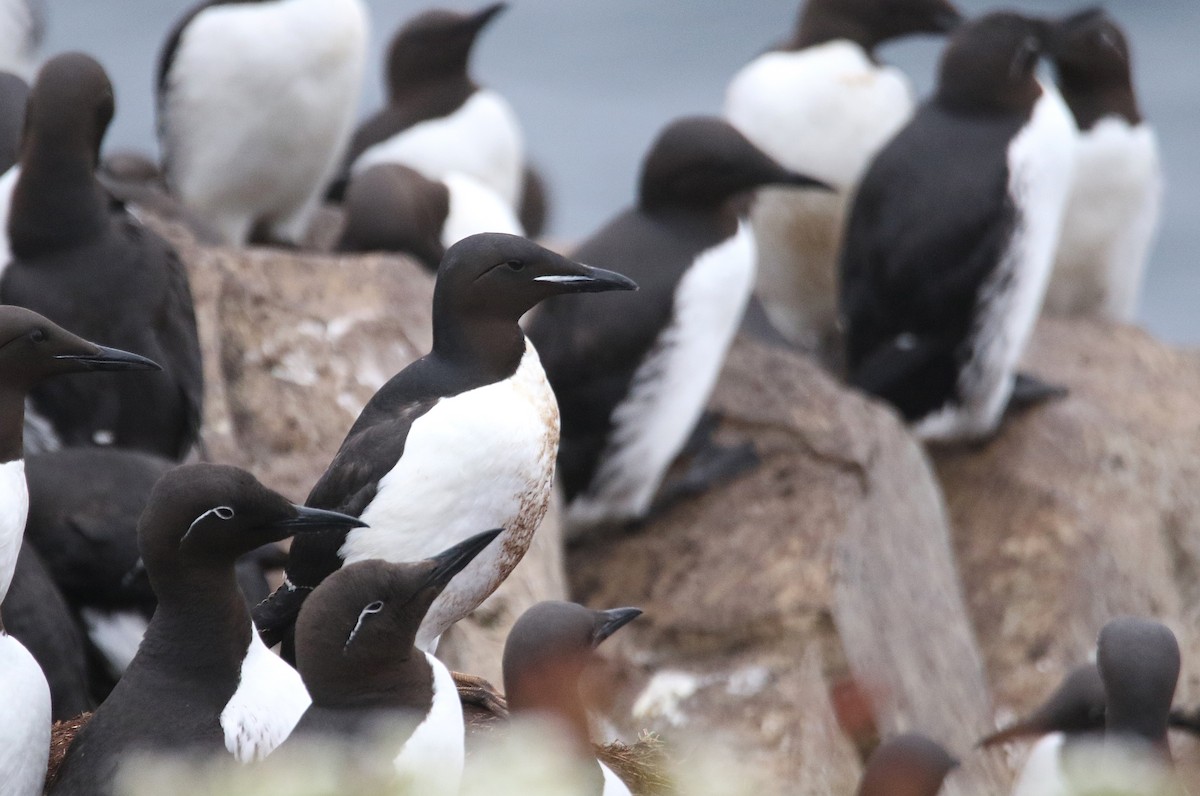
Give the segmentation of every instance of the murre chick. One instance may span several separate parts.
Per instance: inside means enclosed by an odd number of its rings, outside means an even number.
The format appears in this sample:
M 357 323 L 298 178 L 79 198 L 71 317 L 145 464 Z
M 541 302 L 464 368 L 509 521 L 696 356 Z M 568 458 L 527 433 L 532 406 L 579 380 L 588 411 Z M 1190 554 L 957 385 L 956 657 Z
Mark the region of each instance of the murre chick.
M 26 523 L 29 501 L 23 454 L 24 408 L 27 394 L 40 380 L 65 374 L 110 370 L 153 370 L 159 366 L 142 356 L 94 344 L 66 331 L 40 315 L 20 307 L 0 306 L 0 604 L 6 597 L 14 575 Z M 5 632 L 0 618 L 0 703 L 5 706 L 0 723 L 0 776 L 5 784 L 5 792 L 14 796 L 41 794 L 48 759 L 51 715 L 51 696 L 44 673 L 23 645 Z
M 469 73 L 469 58 L 479 33 L 508 6 L 496 3 L 469 14 L 440 9 L 428 10 L 408 22 L 397 32 L 388 49 L 385 66 L 388 104 L 359 127 L 351 142 L 344 170 L 347 175 L 378 163 L 391 162 L 406 165 L 433 179 L 458 171 L 486 184 L 514 209 L 520 203 L 524 170 L 524 140 L 517 117 L 509 103 L 496 91 L 478 86 Z
M 1140 618 L 1124 617 L 1109 621 L 1101 631 L 1097 647 L 1097 669 L 1103 685 L 1105 702 L 1102 737 L 1084 733 L 1055 732 L 1042 739 L 1033 749 L 1014 785 L 1012 796 L 1068 796 L 1081 793 L 1112 792 L 1149 795 L 1174 793 L 1170 752 L 1167 739 L 1171 707 L 1181 668 L 1180 648 L 1174 634 L 1161 623 Z
M 904 733 L 888 739 L 880 744 L 869 756 L 856 796 L 937 796 L 945 779 L 959 764 L 941 745 L 922 735 L 915 733 Z
M 672 123 L 657 136 L 643 162 L 636 204 L 602 227 L 573 252 L 579 259 L 630 274 L 642 286 L 637 296 L 579 300 L 565 295 L 545 302 L 530 322 L 529 335 L 540 353 L 563 416 L 558 464 L 573 534 L 593 526 L 638 520 L 648 513 L 668 469 L 695 429 L 751 295 L 757 258 L 755 240 L 737 198 L 763 185 L 821 186 L 815 179 L 784 169 L 727 123 L 715 117 L 686 117 Z M 705 441 L 687 477 L 687 491 L 699 491 L 712 482 L 744 470 L 754 459 L 748 450 L 723 450 Z
M 453 796 L 459 791 L 463 768 L 465 730 L 461 700 L 450 672 L 436 657 L 414 646 L 417 631 L 428 608 L 449 582 L 500 534 L 500 529 L 478 534 L 429 559 L 408 564 L 371 560 L 349 564 L 322 582 L 305 603 L 297 621 L 295 642 L 297 667 L 313 700 L 288 740 L 288 747 L 309 742 L 353 746 L 361 758 L 365 747 L 377 746 L 386 757 L 381 768 L 394 768 L 397 783 L 413 793 Z
M 1119 25 L 1098 7 L 1070 15 L 1053 24 L 1050 48 L 1059 86 L 1080 131 L 1073 182 L 1046 301 L 1046 311 L 1065 314 L 1094 313 L 1125 323 L 1133 320 L 1148 257 L 1157 230 L 1163 192 L 1163 177 L 1156 132 L 1141 113 L 1132 82 L 1130 47 Z
M 221 234 L 227 244 L 245 244 L 257 227 L 270 242 L 297 243 L 303 235 L 352 131 L 365 62 L 367 42 L 367 12 L 362 0 L 206 0 L 187 12 L 170 33 L 160 57 L 157 82 L 157 120 L 167 183 L 181 201 Z
M 583 760 L 595 759 L 586 707 L 580 693 L 580 677 L 595 657 L 595 649 L 601 642 L 643 613 L 639 608 L 620 608 L 602 611 L 592 610 L 574 603 L 559 601 L 543 601 L 527 609 L 510 630 L 503 653 L 504 688 L 511 715 L 550 721 L 556 730 L 564 733 L 574 752 Z M 593 792 L 598 796 L 629 796 L 630 790 L 607 765 L 597 759 L 593 777 Z
M 760 253 L 758 293 L 771 323 L 791 342 L 835 360 L 837 309 L 837 261 L 850 196 L 874 154 L 911 118 L 915 103 L 912 84 L 900 70 L 880 62 L 875 52 L 881 44 L 909 35 L 950 31 L 961 17 L 949 0 L 806 0 L 790 38 L 750 62 L 735 75 L 726 91 L 724 116 L 754 144 L 789 169 L 816 177 L 837 188 L 836 194 L 779 187 L 761 190 L 751 218 Z
M 31 91 L 17 183 L 7 226 L 13 257 L 0 282 L 0 301 L 27 307 L 85 336 L 144 353 L 162 365 L 163 371 L 141 379 L 73 376 L 37 387 L 31 395 L 32 406 L 64 446 L 107 445 L 149 451 L 174 459 L 183 458 L 197 441 L 203 391 L 198 333 L 185 269 L 171 245 L 122 210 L 116 209 L 94 176 L 101 142 L 114 112 L 113 89 L 102 67 L 88 55 L 67 52 L 45 63 Z
M 429 271 L 435 272 L 448 247 L 470 235 L 487 232 L 525 235 L 511 206 L 489 187 L 464 173 L 452 172 L 438 179 L 429 179 L 414 170 L 396 163 L 380 163 L 352 175 L 342 206 L 345 222 L 336 250 L 343 252 L 387 251 L 405 253 L 417 258 Z
M 469 237 L 449 248 L 438 271 L 433 300 L 433 350 L 394 376 L 368 402 L 326 471 L 310 493 L 306 504 L 360 516 L 369 528 L 297 538 L 291 548 L 285 582 L 255 612 L 255 620 L 271 646 L 287 633 L 308 593 L 343 564 L 376 557 L 395 562 L 424 559 L 491 526 L 505 528 L 501 536 L 462 571 L 433 603 L 417 634 L 416 646 L 432 653 L 441 634 L 490 595 L 522 558 L 548 506 L 559 437 L 559 409 L 533 344 L 527 340 L 517 321 L 537 304 L 555 295 L 637 289 L 635 282 L 620 274 L 574 262 L 520 237 L 490 232 Z
M 936 93 L 874 160 L 861 183 L 852 208 L 841 259 L 841 308 L 845 329 L 848 383 L 894 404 L 923 440 L 958 441 L 986 438 L 996 430 L 1006 409 L 1030 404 L 1062 392 L 1014 371 L 1033 329 L 1047 285 L 1070 182 L 1075 131 L 1066 106 L 1054 88 L 1040 85 L 1035 73 L 1045 42 L 1046 24 L 1010 12 L 988 14 L 957 29 L 942 56 Z
M 111 793 L 119 765 L 134 752 L 227 753 L 244 762 L 263 758 L 287 737 L 310 702 L 298 673 L 265 647 L 255 631 L 235 577 L 234 563 L 237 557 L 261 545 L 299 533 L 362 526 L 360 519 L 294 505 L 237 467 L 199 464 L 178 467 L 161 478 L 139 523 L 139 544 L 148 576 L 159 602 L 138 652 L 114 690 L 74 740 L 50 792 L 61 795 Z

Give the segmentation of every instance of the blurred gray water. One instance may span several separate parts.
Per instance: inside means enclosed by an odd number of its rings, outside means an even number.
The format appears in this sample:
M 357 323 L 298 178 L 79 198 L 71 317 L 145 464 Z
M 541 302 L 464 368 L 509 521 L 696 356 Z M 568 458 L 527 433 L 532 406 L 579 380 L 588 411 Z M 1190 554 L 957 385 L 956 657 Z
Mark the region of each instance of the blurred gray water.
M 474 62 L 477 79 L 503 92 L 517 109 L 525 129 L 531 155 L 549 177 L 553 200 L 552 236 L 570 240 L 585 235 L 630 201 L 642 151 L 667 120 L 684 113 L 719 112 L 725 85 L 737 68 L 791 29 L 800 0 L 516 0 L 481 38 Z M 1160 238 L 1152 259 L 1140 315 L 1146 326 L 1167 341 L 1200 343 L 1200 320 L 1196 308 L 1200 279 L 1192 254 L 1200 248 L 1200 229 L 1195 208 L 1200 200 L 1200 164 L 1191 145 L 1200 122 L 1200 94 L 1195 64 L 1200 46 L 1200 4 L 1194 0 L 1113 0 L 1103 4 L 1125 25 L 1134 46 L 1135 74 L 1145 114 L 1158 128 L 1169 182 Z M 117 115 L 105 147 L 154 150 L 152 90 L 157 53 L 172 23 L 194 0 L 48 0 L 48 33 L 43 55 L 76 48 L 95 55 L 110 73 L 117 90 Z M 364 112 L 382 102 L 381 54 L 389 37 L 403 20 L 432 4 L 408 0 L 366 0 L 373 16 L 372 48 L 362 102 Z M 883 57 L 907 70 L 924 96 L 931 85 L 940 43 L 935 39 L 918 39 L 885 47 Z M 1009 6 L 1037 13 L 1059 14 L 1088 4 L 1077 0 L 1021 0 L 1005 3 L 957 0 L 967 13 Z M 444 6 L 462 9 L 480 8 L 487 0 L 445 0 Z

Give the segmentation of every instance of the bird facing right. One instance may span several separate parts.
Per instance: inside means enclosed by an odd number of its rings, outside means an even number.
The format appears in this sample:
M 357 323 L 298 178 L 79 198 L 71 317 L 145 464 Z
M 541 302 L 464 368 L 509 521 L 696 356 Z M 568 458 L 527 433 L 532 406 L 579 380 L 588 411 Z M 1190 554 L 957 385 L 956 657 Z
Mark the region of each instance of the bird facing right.
M 1047 39 L 1045 23 L 1013 13 L 992 13 L 964 25 L 951 38 L 942 57 L 936 94 L 877 156 L 863 180 L 852 209 L 841 260 L 840 306 L 845 328 L 848 383 L 894 404 L 922 439 L 940 441 L 978 440 L 994 434 L 1007 408 L 1035 403 L 1060 391 L 1029 377 L 1017 377 L 1016 367 L 1030 337 L 1045 294 L 1070 184 L 1076 131 L 1059 93 L 1040 84 L 1035 73 Z

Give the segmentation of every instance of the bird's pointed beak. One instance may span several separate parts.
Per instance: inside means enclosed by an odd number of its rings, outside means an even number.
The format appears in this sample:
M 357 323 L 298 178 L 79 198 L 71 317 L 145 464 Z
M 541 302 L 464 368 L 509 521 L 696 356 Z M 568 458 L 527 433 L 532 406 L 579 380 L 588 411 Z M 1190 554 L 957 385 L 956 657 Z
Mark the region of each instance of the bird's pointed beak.
M 447 584 L 485 549 L 504 529 L 500 528 L 477 534 L 431 558 L 433 565 L 428 581 L 428 585 L 436 587 L 440 592 Z
M 55 355 L 54 359 L 61 362 L 77 365 L 79 370 L 98 371 L 163 370 L 159 364 L 145 357 L 129 352 L 85 342 L 84 346 L 91 349 L 84 352 Z
M 593 633 L 593 647 L 597 646 L 618 630 L 635 619 L 644 612 L 639 608 L 629 607 L 606 610 L 599 612 L 600 620 Z
M 772 180 L 771 184 L 799 187 L 804 187 L 829 192 L 836 192 L 836 188 L 828 183 L 813 177 L 803 174 L 786 170 L 782 170 L 777 179 Z
M 264 528 L 280 532 L 283 538 L 297 534 L 367 527 L 366 523 L 359 518 L 338 512 L 295 505 L 296 515 L 267 524 Z
M 508 3 L 504 2 L 499 2 L 487 6 L 470 16 L 470 24 L 477 33 L 489 24 L 492 20 L 503 12 L 508 8 Z
M 634 291 L 638 289 L 637 283 L 623 275 L 616 272 L 589 266 L 562 258 L 556 265 L 555 272 L 535 277 L 533 281 L 554 286 L 557 293 L 584 293 L 618 291 Z

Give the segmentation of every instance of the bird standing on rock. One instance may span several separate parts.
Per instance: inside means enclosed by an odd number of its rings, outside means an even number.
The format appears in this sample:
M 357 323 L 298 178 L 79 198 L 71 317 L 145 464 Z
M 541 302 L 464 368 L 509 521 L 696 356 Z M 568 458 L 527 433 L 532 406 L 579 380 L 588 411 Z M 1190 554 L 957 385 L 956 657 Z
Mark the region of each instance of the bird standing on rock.
M 413 646 L 417 631 L 429 607 L 454 576 L 466 566 L 500 534 L 499 530 L 483 532 L 429 559 L 411 563 L 390 563 L 375 559 L 349 564 L 325 580 L 305 603 L 296 624 L 296 665 L 313 700 L 288 741 L 289 746 L 315 740 L 325 744 L 345 744 L 358 749 L 382 742 L 387 758 L 384 768 L 394 768 L 398 784 L 424 796 L 455 796 L 459 790 L 464 760 L 464 725 L 462 705 L 450 672 L 436 657 Z
M 673 122 L 657 137 L 643 163 L 637 203 L 578 246 L 575 257 L 628 272 L 641 284 L 639 294 L 624 300 L 613 297 L 583 300 L 565 295 L 547 301 L 530 322 L 529 334 L 542 356 L 564 418 L 558 467 L 568 502 L 567 519 L 573 534 L 592 527 L 641 519 L 647 515 L 668 469 L 695 430 L 753 289 L 757 255 L 754 238 L 737 197 L 767 184 L 822 188 L 820 182 L 780 166 L 724 121 L 713 117 L 687 117 Z M 698 492 L 715 481 L 743 471 L 756 460 L 748 449 L 724 450 L 702 440 L 689 473 L 671 488 L 681 493 Z
M 993 13 L 963 25 L 951 38 L 942 58 L 936 94 L 877 156 L 861 182 L 850 216 L 841 261 L 841 307 L 845 328 L 847 373 L 850 384 L 894 404 L 923 440 L 975 441 L 994 434 L 1007 408 L 1027 405 L 1062 392 L 1016 372 L 1045 295 L 1070 183 L 1076 130 L 1057 91 L 1039 84 L 1035 71 L 1045 47 L 1046 24 L 1012 13 Z
M 433 350 L 394 376 L 368 402 L 328 468 L 311 492 L 306 504 L 359 516 L 370 528 L 298 538 L 291 547 L 285 583 L 254 612 L 265 639 L 272 645 L 286 635 L 309 592 L 344 564 L 376 557 L 395 562 L 425 559 L 487 528 L 504 527 L 499 539 L 466 567 L 434 602 L 417 632 L 416 647 L 432 653 L 441 634 L 490 595 L 522 558 L 548 507 L 559 436 L 559 409 L 535 349 L 518 326 L 520 318 L 541 301 L 559 294 L 636 289 L 636 283 L 621 274 L 576 263 L 517 236 L 489 233 L 469 237 L 449 248 L 439 268 L 433 299 Z
M 288 736 L 310 702 L 298 673 L 265 647 L 256 633 L 236 580 L 234 564 L 239 556 L 263 544 L 301 534 L 363 525 L 357 518 L 294 505 L 241 469 L 198 463 L 173 469 L 158 482 L 139 524 L 139 546 L 159 604 L 137 654 L 117 686 L 75 738 L 50 792 L 57 795 L 111 793 L 118 768 L 132 753 L 149 752 L 216 754 L 226 752 L 242 762 L 263 758 Z
M 12 582 L 25 528 L 29 502 L 23 455 L 24 406 L 27 394 L 40 380 L 65 374 L 112 370 L 154 370 L 159 366 L 144 357 L 91 343 L 70 333 L 37 314 L 19 307 L 0 306 L 0 600 L 2 604 Z M 24 646 L 6 633 L 0 619 L 0 731 L 0 778 L 6 795 L 31 796 L 42 792 L 50 740 L 51 696 L 44 673 Z
M 586 707 L 580 693 L 580 676 L 595 657 L 596 646 L 643 613 L 638 607 L 595 611 L 570 602 L 544 600 L 527 609 L 510 631 L 504 647 L 503 668 L 506 698 L 513 715 L 550 722 L 555 732 L 563 732 L 573 752 L 586 762 L 595 759 Z M 595 768 L 591 770 L 595 793 L 599 796 L 629 796 L 630 790 L 607 765 L 597 760 Z
M 838 189 L 831 193 L 780 186 L 761 190 L 751 218 L 760 254 L 758 295 L 772 324 L 786 339 L 835 360 L 837 313 L 837 261 L 850 196 L 874 154 L 909 120 L 914 108 L 914 94 L 910 81 L 899 69 L 878 62 L 876 48 L 889 41 L 914 34 L 948 32 L 962 19 L 949 0 L 806 0 L 791 38 L 753 60 L 735 75 L 727 89 L 724 116 L 753 143 L 787 168 L 814 176 Z
M 1145 268 L 1158 223 L 1163 191 L 1163 177 L 1156 132 L 1141 114 L 1132 82 L 1130 46 L 1118 25 L 1101 9 L 1088 9 L 1055 22 L 1051 30 L 1051 52 L 1059 86 L 1080 131 L 1073 182 L 1056 259 L 1046 299 L 1047 310 L 1059 313 L 1095 312 L 1124 323 L 1133 321 Z
M 108 445 L 151 452 L 176 460 L 186 457 L 198 438 L 203 390 L 198 335 L 186 272 L 173 247 L 122 209 L 116 209 L 95 176 L 101 142 L 114 113 L 113 89 L 102 67 L 86 54 L 68 53 L 51 58 L 41 69 L 30 94 L 20 167 L 7 226 L 13 258 L 0 280 L 0 301 L 27 307 L 81 334 L 144 353 L 162 365 L 162 371 L 143 379 L 72 376 L 37 387 L 31 394 L 32 409 L 48 423 L 59 444 L 71 446 Z
M 524 140 L 516 115 L 507 101 L 495 91 L 478 86 L 469 74 L 469 58 L 478 35 L 507 5 L 497 2 L 469 15 L 441 9 L 425 11 L 402 27 L 393 38 L 385 61 L 388 104 L 361 125 L 353 136 L 344 170 L 346 176 L 379 163 L 397 163 L 411 167 L 432 180 L 453 172 L 463 173 L 489 187 L 514 209 L 520 203 L 524 170 Z
M 159 137 L 168 185 L 181 201 L 233 245 L 245 244 L 257 228 L 265 240 L 293 244 L 301 239 L 351 133 L 364 70 L 367 41 L 367 11 L 361 0 L 205 0 L 186 14 L 170 33 L 160 58 L 157 83 Z

